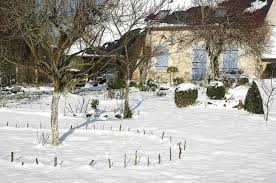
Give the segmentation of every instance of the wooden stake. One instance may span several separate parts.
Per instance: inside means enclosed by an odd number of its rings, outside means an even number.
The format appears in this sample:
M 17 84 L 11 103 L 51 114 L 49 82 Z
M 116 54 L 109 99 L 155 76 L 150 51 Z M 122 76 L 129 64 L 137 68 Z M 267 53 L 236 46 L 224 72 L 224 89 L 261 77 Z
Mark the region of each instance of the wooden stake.
M 181 159 L 182 149 L 183 148 L 179 148 L 179 159 Z
M 161 164 L 161 155 L 159 153 L 158 158 L 158 164 Z
M 54 167 L 58 166 L 57 165 L 57 157 L 55 157 L 54 160 Z
M 125 169 L 127 165 L 126 164 L 126 154 L 124 154 L 124 167 Z
M 111 161 L 112 160 L 108 159 L 109 167 L 110 169 L 112 165 L 111 166 Z
M 122 131 L 122 125 L 120 123 L 119 130 L 120 131 Z
M 29 128 L 29 124 L 27 122 L 27 128 Z
M 14 152 L 11 152 L 11 162 L 15 161 L 14 160 Z
M 163 131 L 162 136 L 162 140 L 164 137 L 165 131 Z
M 147 165 L 150 166 L 150 158 L 148 157 L 147 161 Z
M 9 126 L 9 122 L 8 123 L 7 121 L 6 126 Z
M 136 154 L 138 154 L 136 150 L 135 152 L 134 165 L 137 165 L 138 163 L 138 155 Z
M 38 159 L 37 157 L 36 159 L 36 164 L 38 165 L 39 164 Z
M 169 158 L 171 162 L 172 160 L 172 151 L 171 146 L 169 152 Z
M 183 149 L 185 152 L 186 148 L 186 141 L 185 139 L 184 145 L 184 149 Z

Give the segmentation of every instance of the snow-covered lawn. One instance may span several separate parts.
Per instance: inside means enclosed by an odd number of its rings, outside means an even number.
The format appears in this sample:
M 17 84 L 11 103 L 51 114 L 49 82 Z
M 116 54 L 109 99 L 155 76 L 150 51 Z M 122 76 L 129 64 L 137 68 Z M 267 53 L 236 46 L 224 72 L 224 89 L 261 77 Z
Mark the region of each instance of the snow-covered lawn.
M 122 120 L 114 118 L 114 114 L 121 102 L 117 100 L 105 100 L 102 94 L 90 92 L 85 93 L 84 98 L 100 98 L 99 109 L 101 113 L 97 119 L 78 116 L 63 116 L 64 97 L 60 103 L 60 133 L 62 144 L 58 147 L 53 147 L 49 145 L 42 146 L 37 144 L 37 134 L 49 132 L 49 112 L 50 96 L 46 94 L 31 102 L 9 104 L 9 107 L 0 109 L 0 182 L 77 182 L 114 182 L 118 183 L 141 182 L 163 183 L 214 182 L 218 183 L 225 182 L 254 183 L 259 182 L 276 183 L 276 106 L 274 102 L 270 120 L 267 124 L 262 116 L 250 114 L 244 111 L 232 108 L 239 100 L 243 100 L 248 88 L 243 86 L 230 91 L 231 97 L 237 99 L 219 102 L 207 100 L 204 94 L 204 90 L 200 90 L 200 103 L 191 108 L 179 109 L 174 104 L 172 91 L 167 91 L 167 97 L 157 97 L 153 92 L 135 92 L 131 94 L 131 105 L 135 110 L 134 118 L 130 120 Z M 178 143 L 182 141 L 181 148 L 186 139 L 186 149 L 182 154 L 182 158 L 178 160 Z M 68 103 L 75 102 L 83 97 L 71 94 L 68 98 Z M 135 151 L 138 152 L 139 163 L 135 167 L 134 162 Z M 10 162 L 10 152 L 14 152 L 14 163 Z M 54 157 L 58 157 L 58 166 L 54 168 Z M 124 153 L 127 157 L 127 167 L 124 169 Z M 172 161 L 169 161 L 169 151 L 172 147 Z M 92 159 L 97 163 L 92 166 L 88 166 Z M 161 164 L 158 164 L 158 154 L 161 154 Z M 114 164 L 109 168 L 108 159 Z M 148 157 L 150 158 L 150 166 L 147 165 Z M 165 131 L 164 139 L 160 138 Z M 39 165 L 35 164 L 38 157 Z M 118 130 L 122 124 L 122 131 Z

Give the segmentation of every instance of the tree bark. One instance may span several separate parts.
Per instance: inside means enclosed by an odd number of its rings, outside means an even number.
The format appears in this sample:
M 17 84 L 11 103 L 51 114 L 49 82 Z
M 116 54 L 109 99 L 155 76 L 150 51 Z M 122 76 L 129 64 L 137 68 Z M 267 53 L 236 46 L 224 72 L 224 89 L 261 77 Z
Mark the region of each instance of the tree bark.
M 124 119 L 131 118 L 132 118 L 132 112 L 129 106 L 129 84 L 130 82 L 128 78 L 126 83 L 125 90 L 125 94 L 124 109 L 124 113 L 123 115 Z
M 59 138 L 58 121 L 58 107 L 60 96 L 61 95 L 59 91 L 54 91 L 52 96 L 51 111 L 51 129 L 52 135 L 51 133 L 52 137 L 52 145 L 56 146 L 60 144 Z

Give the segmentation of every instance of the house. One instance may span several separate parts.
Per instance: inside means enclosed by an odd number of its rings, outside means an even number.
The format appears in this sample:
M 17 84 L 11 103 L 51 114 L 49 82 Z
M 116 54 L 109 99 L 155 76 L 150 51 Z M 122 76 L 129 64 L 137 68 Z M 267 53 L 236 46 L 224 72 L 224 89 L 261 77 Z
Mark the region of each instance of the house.
M 206 50 L 203 46 L 204 43 L 200 43 L 196 44 L 192 43 L 189 46 L 181 47 L 180 40 L 183 35 L 189 36 L 190 30 L 201 24 L 200 19 L 195 19 L 196 16 L 201 16 L 201 7 L 192 7 L 188 9 L 171 12 L 167 10 L 163 10 L 156 14 L 151 14 L 146 20 L 151 25 L 146 29 L 147 33 L 146 44 L 153 48 L 159 47 L 156 52 L 156 56 L 152 58 L 147 74 L 147 78 L 157 79 L 163 82 L 169 82 L 169 73 L 167 73 L 167 68 L 171 66 L 177 67 L 179 71 L 176 75 L 176 77 L 182 78 L 186 81 L 200 81 L 208 79 L 209 75 L 210 64 Z M 256 57 L 252 55 L 246 54 L 247 50 L 241 48 L 232 44 L 231 46 L 224 48 L 223 53 L 218 57 L 219 65 L 219 73 L 244 73 L 259 76 L 265 68 L 267 63 L 265 58 Z M 225 0 L 217 5 L 216 9 L 212 10 L 214 13 L 215 21 L 220 21 L 219 19 L 224 16 L 226 12 L 225 9 L 228 8 L 227 11 L 236 11 L 237 7 L 242 11 L 246 13 L 252 13 L 252 17 L 254 21 L 262 23 L 264 20 L 269 23 L 271 27 L 275 26 L 276 20 L 276 0 Z M 136 77 L 137 79 L 138 72 L 136 72 Z

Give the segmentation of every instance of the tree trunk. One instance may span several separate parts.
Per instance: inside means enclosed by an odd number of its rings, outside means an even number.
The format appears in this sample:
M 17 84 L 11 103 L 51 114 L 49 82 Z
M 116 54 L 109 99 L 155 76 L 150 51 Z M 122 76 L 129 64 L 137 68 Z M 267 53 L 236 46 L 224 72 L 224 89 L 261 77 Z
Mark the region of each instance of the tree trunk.
M 212 75 L 212 80 L 214 81 L 219 79 L 219 65 L 218 56 L 210 56 L 211 68 L 212 73 L 211 77 Z
M 60 96 L 61 95 L 59 91 L 54 91 L 52 96 L 51 111 L 51 129 L 52 135 L 51 133 L 52 137 L 52 145 L 56 145 L 55 146 L 59 145 L 60 141 L 59 140 L 58 121 L 58 107 Z
M 123 115 L 124 119 L 131 118 L 132 118 L 132 111 L 130 110 L 129 103 L 129 82 L 130 84 L 129 78 L 126 83 L 125 90 L 125 94 L 124 109 L 124 113 Z

